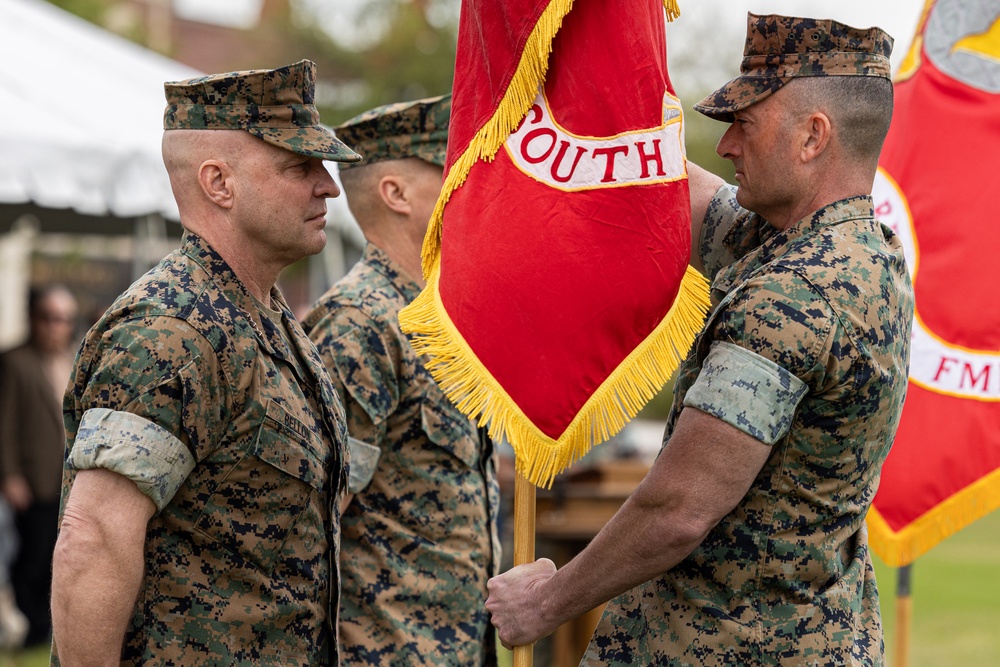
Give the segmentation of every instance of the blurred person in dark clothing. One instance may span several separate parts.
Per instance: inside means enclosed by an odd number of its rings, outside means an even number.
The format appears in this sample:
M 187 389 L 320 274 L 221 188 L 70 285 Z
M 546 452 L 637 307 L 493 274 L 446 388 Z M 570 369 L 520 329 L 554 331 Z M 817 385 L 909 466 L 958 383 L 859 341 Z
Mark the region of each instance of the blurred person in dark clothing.
M 26 343 L 0 355 L 0 492 L 15 513 L 20 546 L 10 572 L 17 605 L 29 620 L 30 629 L 25 642 L 27 646 L 48 642 L 51 629 L 49 605 L 52 555 L 56 539 L 64 445 L 62 399 L 72 368 L 77 316 L 77 301 L 65 286 L 53 285 L 31 291 L 29 298 L 30 337 Z

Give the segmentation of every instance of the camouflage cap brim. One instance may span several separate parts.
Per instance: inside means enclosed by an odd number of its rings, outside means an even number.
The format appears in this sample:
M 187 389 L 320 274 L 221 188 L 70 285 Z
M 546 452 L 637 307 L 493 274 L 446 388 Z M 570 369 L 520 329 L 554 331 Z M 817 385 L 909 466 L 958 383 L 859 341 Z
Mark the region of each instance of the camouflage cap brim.
M 426 133 L 422 135 L 390 136 L 367 139 L 354 144 L 354 148 L 364 156 L 365 164 L 372 164 L 383 161 L 407 158 L 418 158 L 437 166 L 443 167 L 446 159 L 447 130 L 441 130 L 433 133 Z
M 740 69 L 741 74 L 694 106 L 695 110 L 713 119 L 732 123 L 735 113 L 761 101 L 795 78 L 837 76 L 876 77 L 891 79 L 890 56 L 894 40 L 878 27 L 858 29 L 836 21 L 748 13 L 747 37 Z
M 343 163 L 360 162 L 362 157 L 336 137 L 333 132 L 321 125 L 319 113 L 315 105 L 315 65 L 311 61 L 304 60 L 274 70 L 250 70 L 209 75 L 177 82 L 165 82 L 164 89 L 167 102 L 163 122 L 164 130 L 244 130 L 277 147 L 300 154 Z
M 857 76 L 890 78 L 890 66 L 888 57 L 873 54 L 846 52 L 837 53 L 791 54 L 745 57 L 742 68 L 744 74 L 732 80 L 694 106 L 695 110 L 713 119 L 728 122 L 734 121 L 734 113 L 761 101 L 795 78 L 837 76 Z
M 746 108 L 761 101 L 783 87 L 788 80 L 779 78 L 767 77 L 737 77 L 693 106 L 695 110 L 712 119 L 730 123 L 734 121 L 736 112 Z
M 334 134 L 320 126 L 312 127 L 288 128 L 272 128 L 256 126 L 246 128 L 246 131 L 277 147 L 303 155 L 346 164 L 359 162 L 363 159 L 361 155 L 336 138 Z

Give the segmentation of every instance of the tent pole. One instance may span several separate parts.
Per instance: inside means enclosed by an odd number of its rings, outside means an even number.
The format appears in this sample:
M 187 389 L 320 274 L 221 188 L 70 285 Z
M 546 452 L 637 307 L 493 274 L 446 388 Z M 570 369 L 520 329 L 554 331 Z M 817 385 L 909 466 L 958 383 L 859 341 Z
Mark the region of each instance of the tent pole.
M 909 667 L 909 652 L 912 611 L 911 584 L 911 564 L 898 568 L 897 579 L 896 604 L 896 654 L 895 667 Z
M 514 513 L 514 566 L 533 562 L 535 557 L 535 507 L 536 499 L 535 486 L 517 472 L 515 480 Z M 515 647 L 513 653 L 513 667 L 532 667 L 533 661 L 533 644 Z

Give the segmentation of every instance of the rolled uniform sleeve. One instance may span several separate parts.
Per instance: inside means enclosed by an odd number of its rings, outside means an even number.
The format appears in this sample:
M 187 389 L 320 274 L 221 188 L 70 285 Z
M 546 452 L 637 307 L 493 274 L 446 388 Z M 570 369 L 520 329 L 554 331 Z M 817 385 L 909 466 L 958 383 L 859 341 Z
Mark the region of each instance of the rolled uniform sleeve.
M 110 470 L 131 479 L 162 511 L 198 463 L 213 451 L 224 434 L 229 408 L 229 390 L 214 350 L 207 340 L 181 319 L 166 317 L 149 317 L 122 322 L 104 334 L 100 351 L 88 365 L 86 383 L 74 387 L 76 411 L 82 415 L 69 452 L 67 464 L 70 470 L 101 468 Z
M 684 404 L 711 414 L 766 444 L 774 444 L 787 435 L 794 421 L 796 409 L 806 394 L 822 392 L 829 381 L 835 381 L 828 368 L 837 321 L 828 303 L 796 272 L 779 269 L 742 284 L 713 321 L 713 341 L 696 380 L 684 397 Z
M 794 411 L 807 391 L 806 384 L 777 364 L 737 345 L 716 341 L 704 362 L 699 377 L 685 396 L 684 405 L 711 414 L 768 445 L 773 444 L 786 435 L 791 427 Z
M 195 466 L 194 458 L 183 443 L 160 426 L 139 416 L 126 412 L 118 412 L 103 408 L 95 408 L 85 412 L 67 462 L 75 470 L 102 468 L 122 475 L 133 481 L 143 493 L 153 500 L 159 512 L 167 505 Z

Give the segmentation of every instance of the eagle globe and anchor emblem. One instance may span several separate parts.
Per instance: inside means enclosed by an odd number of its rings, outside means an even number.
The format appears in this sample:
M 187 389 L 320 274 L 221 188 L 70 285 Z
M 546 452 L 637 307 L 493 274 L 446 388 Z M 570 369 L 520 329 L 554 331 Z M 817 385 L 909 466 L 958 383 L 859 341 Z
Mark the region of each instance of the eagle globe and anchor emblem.
M 900 236 L 916 296 L 916 311 L 913 325 L 910 381 L 928 390 L 941 394 L 982 401 L 1000 401 L 1000 348 L 995 345 L 959 345 L 936 333 L 921 314 L 921 285 L 918 279 L 921 261 L 920 243 L 917 234 L 921 220 L 915 220 L 907 194 L 890 171 L 880 165 L 873 187 L 873 198 L 876 217 Z M 925 18 L 926 28 L 915 41 L 897 76 L 897 83 L 901 83 L 913 76 L 921 66 L 931 65 L 941 73 L 977 90 L 992 94 L 1000 93 L 1000 14 L 995 5 L 989 10 L 982 2 L 978 8 L 968 0 L 939 0 Z M 974 233 L 975 222 L 958 213 L 949 233 Z M 940 262 L 936 262 L 933 279 L 936 283 L 945 280 Z M 988 292 L 978 285 L 956 288 Z M 961 168 L 969 166 L 949 163 L 948 168 Z M 927 122 L 946 122 L 938 117 Z M 969 261 L 964 254 L 957 260 Z M 959 203 L 953 200 L 950 204 L 954 208 Z M 975 246 L 975 240 L 970 240 L 969 247 Z M 984 310 L 989 308 L 988 303 L 982 303 Z M 948 161 L 947 154 L 938 159 Z M 925 56 L 929 63 L 920 62 Z

